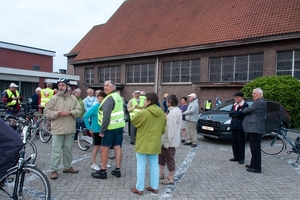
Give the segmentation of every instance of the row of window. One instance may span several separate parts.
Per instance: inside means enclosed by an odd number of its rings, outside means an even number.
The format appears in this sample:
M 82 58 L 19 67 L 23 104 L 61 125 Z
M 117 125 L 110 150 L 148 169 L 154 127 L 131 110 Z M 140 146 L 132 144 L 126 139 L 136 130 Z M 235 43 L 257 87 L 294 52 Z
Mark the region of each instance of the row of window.
M 241 82 L 250 81 L 263 76 L 263 53 L 257 53 L 259 54 L 254 54 L 220 57 L 214 57 L 209 59 L 209 82 Z M 188 60 L 176 61 L 162 62 L 162 83 L 183 83 L 200 82 L 200 59 Z M 276 75 L 291 75 L 300 80 L 300 50 L 295 50 L 291 51 L 277 52 L 277 58 Z M 155 79 L 155 63 L 126 65 L 126 83 L 154 83 Z M 98 81 L 100 84 L 105 82 L 105 80 L 111 80 L 117 83 L 121 83 L 121 66 L 100 67 L 98 71 Z M 94 84 L 94 68 L 85 68 L 85 84 Z

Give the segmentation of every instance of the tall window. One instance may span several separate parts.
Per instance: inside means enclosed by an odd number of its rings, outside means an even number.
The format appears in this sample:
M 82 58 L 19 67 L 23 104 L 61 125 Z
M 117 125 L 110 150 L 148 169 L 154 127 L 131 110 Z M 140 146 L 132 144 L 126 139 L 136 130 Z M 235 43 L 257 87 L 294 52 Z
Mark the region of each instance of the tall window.
M 178 83 L 178 82 L 182 83 L 199 82 L 200 80 L 200 59 L 196 59 L 198 60 L 191 60 L 177 61 L 163 62 L 162 65 L 162 75 L 163 83 Z
M 90 84 L 94 84 L 94 68 L 86 68 L 85 71 L 85 84 L 90 85 Z
M 235 56 L 222 57 L 210 58 L 209 69 L 210 67 L 210 82 L 232 82 L 247 81 L 254 80 L 255 78 L 263 76 L 263 53 L 259 54 L 254 54 Z
M 140 64 L 130 65 L 126 65 L 126 69 L 127 77 L 126 75 L 127 81 L 127 83 L 154 83 L 154 63 L 149 63 L 147 64 Z
M 121 83 L 121 66 L 114 66 L 112 67 L 103 67 L 99 68 L 98 73 L 99 73 L 98 75 L 99 79 L 99 83 L 104 83 L 105 81 L 110 80 L 114 81 L 116 83 Z
M 291 51 L 277 52 L 277 67 L 276 71 L 277 75 L 290 75 L 300 80 L 300 50 L 293 50 L 295 51 Z

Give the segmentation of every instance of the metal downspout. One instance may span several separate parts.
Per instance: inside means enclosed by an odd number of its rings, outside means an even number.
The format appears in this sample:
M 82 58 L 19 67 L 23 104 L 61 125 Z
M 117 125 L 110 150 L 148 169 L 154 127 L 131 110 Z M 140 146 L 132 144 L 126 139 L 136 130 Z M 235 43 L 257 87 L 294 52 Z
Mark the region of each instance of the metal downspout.
M 155 76 L 155 93 L 158 94 L 158 55 L 157 57 L 156 63 Z

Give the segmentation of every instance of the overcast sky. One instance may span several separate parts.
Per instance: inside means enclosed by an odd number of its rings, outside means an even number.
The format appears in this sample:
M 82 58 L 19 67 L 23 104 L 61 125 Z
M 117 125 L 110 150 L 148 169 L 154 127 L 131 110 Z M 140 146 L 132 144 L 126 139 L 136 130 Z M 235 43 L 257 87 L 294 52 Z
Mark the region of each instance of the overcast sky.
M 105 23 L 114 13 L 125 0 L 53 0 L 49 1 L 43 0 L 2 0 L 0 3 L 0 41 L 22 45 L 48 50 L 57 52 L 53 63 L 53 71 L 56 72 L 60 69 L 67 69 L 67 59 L 62 55 L 70 52 L 70 51 L 84 36 L 93 26 Z

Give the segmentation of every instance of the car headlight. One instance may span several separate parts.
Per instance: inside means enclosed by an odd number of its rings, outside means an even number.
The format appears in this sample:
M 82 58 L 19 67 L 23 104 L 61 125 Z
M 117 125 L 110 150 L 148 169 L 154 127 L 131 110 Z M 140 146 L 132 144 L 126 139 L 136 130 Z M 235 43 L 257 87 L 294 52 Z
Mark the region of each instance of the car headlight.
M 224 125 L 225 124 L 231 124 L 231 119 L 227 119 L 229 120 L 225 121 Z

